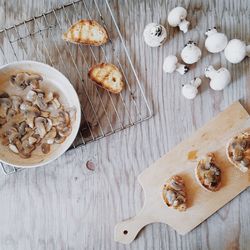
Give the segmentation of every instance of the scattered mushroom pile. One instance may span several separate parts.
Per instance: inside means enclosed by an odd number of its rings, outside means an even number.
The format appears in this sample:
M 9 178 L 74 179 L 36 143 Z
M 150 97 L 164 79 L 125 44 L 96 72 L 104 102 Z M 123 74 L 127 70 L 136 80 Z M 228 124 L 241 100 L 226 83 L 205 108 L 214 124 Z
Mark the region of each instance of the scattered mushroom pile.
M 205 41 L 205 48 L 211 53 L 218 53 L 224 51 L 224 57 L 232 64 L 240 63 L 245 57 L 250 56 L 250 45 L 246 45 L 245 42 L 238 39 L 233 39 L 229 41 L 225 34 L 217 31 L 216 27 L 214 27 L 209 29 L 205 34 L 207 37 Z M 200 49 L 194 41 L 189 41 L 184 47 L 181 52 L 180 57 L 185 64 L 180 63 L 175 55 L 170 55 L 165 58 L 163 65 L 163 70 L 167 73 L 172 73 L 176 71 L 182 75 L 186 74 L 189 70 L 188 65 L 195 64 L 200 60 L 202 53 Z M 162 25 L 155 23 L 150 23 L 145 27 L 143 35 L 144 35 L 144 42 L 151 47 L 157 47 L 161 45 L 165 42 L 167 35 L 166 29 Z M 211 79 L 210 86 L 213 90 L 219 91 L 224 89 L 231 81 L 231 77 L 230 73 L 226 68 L 222 67 L 216 71 L 210 64 L 205 70 L 205 76 Z M 190 22 L 186 20 L 187 12 L 183 7 L 176 7 L 169 12 L 168 17 L 168 22 L 170 26 L 179 28 L 183 33 L 187 33 L 190 23 Z M 182 95 L 188 99 L 194 99 L 198 92 L 198 87 L 202 84 L 201 83 L 195 88 L 189 84 L 185 84 L 184 90 L 182 89 Z M 186 90 L 192 90 L 192 95 L 186 94 Z
M 47 154 L 50 152 L 52 144 L 59 144 L 64 142 L 66 138 L 70 135 L 72 123 L 75 118 L 75 108 L 66 108 L 60 103 L 58 94 L 49 91 L 45 91 L 40 88 L 41 83 L 43 79 L 40 75 L 26 73 L 25 72 L 10 76 L 10 82 L 15 89 L 20 90 L 21 96 L 15 95 L 9 95 L 8 93 L 4 92 L 0 94 L 0 120 L 2 144 L 9 147 L 10 150 L 23 158 L 30 158 L 33 151 L 40 146 L 42 153 Z M 25 91 L 26 96 L 22 97 Z

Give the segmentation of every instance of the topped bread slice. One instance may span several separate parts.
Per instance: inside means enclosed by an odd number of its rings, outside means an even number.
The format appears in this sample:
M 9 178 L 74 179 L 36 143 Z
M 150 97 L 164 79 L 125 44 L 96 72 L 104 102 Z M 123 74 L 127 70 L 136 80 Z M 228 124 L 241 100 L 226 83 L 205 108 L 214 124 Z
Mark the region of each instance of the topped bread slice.
M 107 32 L 100 24 L 93 20 L 82 19 L 77 22 L 71 26 L 68 30 L 68 31 L 63 34 L 63 39 L 70 42 L 80 44 L 90 45 L 99 46 L 106 43 L 108 40 L 108 36 Z
M 233 165 L 241 171 L 243 172 L 247 172 L 249 170 L 250 166 L 250 131 L 248 128 L 247 130 L 242 132 L 235 136 L 228 142 L 226 151 L 228 159 Z
M 204 189 L 214 192 L 219 190 L 221 185 L 221 172 L 220 168 L 216 165 L 215 160 L 215 155 L 212 153 L 208 153 L 206 157 L 198 162 L 198 164 L 195 169 L 195 175 L 198 182 Z
M 123 78 L 121 73 L 118 68 L 114 65 L 109 63 L 101 63 L 93 66 L 91 68 L 88 73 L 89 76 L 91 80 L 95 81 L 98 85 L 113 93 L 117 94 L 121 92 L 123 90 L 124 86 Z
M 163 188 L 162 193 L 163 198 L 167 206 L 176 209 L 181 212 L 186 210 L 187 208 L 187 201 L 185 184 L 183 178 L 180 176 L 177 175 L 173 176 L 169 179 L 167 181 Z

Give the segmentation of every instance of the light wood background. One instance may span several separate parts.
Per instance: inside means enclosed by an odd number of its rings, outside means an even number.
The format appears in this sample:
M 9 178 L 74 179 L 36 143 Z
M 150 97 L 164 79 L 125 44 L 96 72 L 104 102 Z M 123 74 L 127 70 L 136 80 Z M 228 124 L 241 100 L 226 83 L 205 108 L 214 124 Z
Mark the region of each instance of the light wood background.
M 230 104 L 239 98 L 246 109 L 250 112 L 250 92 L 248 87 L 250 79 L 250 59 L 236 65 L 228 64 L 222 54 L 210 55 L 204 49 L 204 32 L 210 27 L 217 26 L 231 38 L 236 37 L 250 43 L 250 5 L 248 0 L 167 1 L 141 0 L 111 0 L 111 5 L 119 18 L 118 23 L 124 36 L 139 76 L 146 84 L 146 92 L 152 104 L 155 116 L 148 121 L 112 136 L 77 150 L 69 152 L 53 163 L 45 167 L 23 171 L 10 176 L 0 175 L 0 249 L 140 249 L 249 249 L 250 243 L 249 233 L 250 229 L 249 203 L 250 195 L 249 189 L 243 193 L 186 236 L 181 236 L 168 226 L 161 224 L 148 225 L 133 243 L 127 246 L 113 242 L 114 225 L 118 222 L 133 216 L 141 208 L 143 201 L 143 192 L 136 179 L 140 172 Z M 191 80 L 195 76 L 203 76 L 204 67 L 210 64 L 226 66 L 232 74 L 233 82 L 228 88 L 221 92 L 215 92 L 208 88 L 208 81 L 204 79 L 200 95 L 192 102 L 181 97 L 181 83 Z M 66 2 L 62 0 L 0 0 L 0 27 L 10 25 Z M 184 78 L 176 74 L 167 75 L 162 72 L 163 58 L 169 54 L 178 54 L 184 45 L 190 38 L 194 39 L 203 50 L 203 58 Z M 171 38 L 161 48 L 151 49 L 143 44 L 142 35 L 144 26 L 151 21 L 159 22 L 166 26 Z M 188 8 L 188 18 L 191 22 L 191 31 L 184 36 L 180 31 L 167 27 L 167 12 L 177 4 Z M 90 171 L 84 166 L 89 159 L 97 165 L 95 171 Z

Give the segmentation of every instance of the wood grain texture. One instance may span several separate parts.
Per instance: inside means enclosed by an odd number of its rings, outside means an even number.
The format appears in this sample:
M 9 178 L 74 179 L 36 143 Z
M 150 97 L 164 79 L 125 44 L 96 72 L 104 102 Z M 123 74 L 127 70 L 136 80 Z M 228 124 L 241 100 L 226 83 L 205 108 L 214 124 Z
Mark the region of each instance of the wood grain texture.
M 223 54 L 210 55 L 204 48 L 204 32 L 210 27 L 217 26 L 231 38 L 236 37 L 250 43 L 250 8 L 248 0 L 210 0 L 206 1 L 192 0 L 163 1 L 145 0 L 111 0 L 111 6 L 115 11 L 117 20 L 140 78 L 146 87 L 146 92 L 152 103 L 155 116 L 148 121 L 117 134 L 77 150 L 69 152 L 52 164 L 44 168 L 32 169 L 7 177 L 0 174 L 0 249 L 145 249 L 248 249 L 250 244 L 249 233 L 250 228 L 249 205 L 250 194 L 249 189 L 243 193 L 186 236 L 181 236 L 168 226 L 161 224 L 148 225 L 131 245 L 126 246 L 113 242 L 113 230 L 116 223 L 132 216 L 141 209 L 143 201 L 142 189 L 137 182 L 137 175 L 153 162 L 208 121 L 219 112 L 238 99 L 250 112 L 250 92 L 248 87 L 250 80 L 250 60 L 246 59 L 240 64 L 232 65 L 225 60 Z M 191 102 L 181 97 L 181 83 L 191 80 L 195 76 L 203 76 L 204 67 L 210 64 L 226 66 L 232 74 L 233 82 L 222 92 L 215 92 L 208 88 L 208 81 L 204 79 L 204 82 L 200 89 L 201 93 L 195 100 Z M 0 26 L 4 27 L 40 13 L 67 1 L 46 0 L 38 1 L 26 0 L 20 1 L 12 0 L 0 1 Z M 202 49 L 203 55 L 202 59 L 185 77 L 175 74 L 169 75 L 163 74 L 161 66 L 166 55 L 178 54 L 184 45 L 190 38 L 194 39 Z M 145 24 L 153 21 L 159 22 L 167 27 L 170 39 L 161 47 L 156 49 L 149 48 L 143 43 L 142 34 Z M 188 9 L 188 18 L 191 22 L 191 30 L 184 35 L 176 29 L 167 26 L 167 12 L 176 5 L 182 5 Z M 96 165 L 96 171 L 89 171 L 85 166 L 87 160 L 92 160 Z

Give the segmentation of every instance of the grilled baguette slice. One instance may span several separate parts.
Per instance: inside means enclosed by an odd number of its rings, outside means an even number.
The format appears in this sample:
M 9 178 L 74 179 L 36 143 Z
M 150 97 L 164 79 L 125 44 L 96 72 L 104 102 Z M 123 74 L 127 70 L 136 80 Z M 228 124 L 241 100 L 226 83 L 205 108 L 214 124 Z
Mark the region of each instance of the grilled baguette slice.
M 121 73 L 118 68 L 114 65 L 109 63 L 102 63 L 92 66 L 88 73 L 89 76 L 91 80 L 95 81 L 98 85 L 113 93 L 118 94 L 123 90 L 124 86 L 123 78 Z
M 92 20 L 82 19 L 77 22 L 71 26 L 68 30 L 68 31 L 63 34 L 63 39 L 70 42 L 80 44 L 90 45 L 99 46 L 106 43 L 108 40 L 108 35 L 106 30 L 98 23 L 94 20 Z
M 206 190 L 214 192 L 219 190 L 221 186 L 221 172 L 220 168 L 216 165 L 215 160 L 215 155 L 212 153 L 208 153 L 206 157 L 198 162 L 198 164 L 195 169 L 195 176 L 197 180 L 198 183 Z

